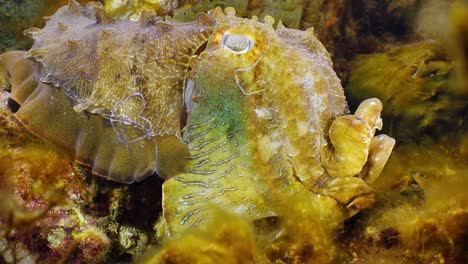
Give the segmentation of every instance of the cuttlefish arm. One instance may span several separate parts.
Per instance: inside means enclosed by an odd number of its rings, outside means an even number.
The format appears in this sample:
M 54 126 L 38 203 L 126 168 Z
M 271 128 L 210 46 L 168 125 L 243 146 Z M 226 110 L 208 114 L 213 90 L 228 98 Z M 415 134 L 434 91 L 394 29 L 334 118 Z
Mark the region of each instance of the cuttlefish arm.
M 328 175 L 332 178 L 327 184 L 326 193 L 349 207 L 355 207 L 360 210 L 369 206 L 373 201 L 372 189 L 369 185 L 374 182 L 382 170 L 390 155 L 395 143 L 395 139 L 383 134 L 374 137 L 376 130 L 382 128 L 382 121 L 380 117 L 382 106 L 380 100 L 373 98 L 362 102 L 356 111 L 354 115 L 347 115 L 339 117 L 332 122 L 329 131 L 329 138 L 330 144 L 321 149 L 321 161 Z
M 62 90 L 39 81 L 39 78 L 42 68 L 39 64 L 27 59 L 27 52 L 13 51 L 0 55 L 0 86 L 10 90 L 10 97 L 18 106 L 15 116 L 29 131 L 41 138 L 57 145 L 70 154 L 78 163 L 90 166 L 93 173 L 114 180 L 127 183 L 141 180 L 159 170 L 177 173 L 173 170 L 181 169 L 185 164 L 175 164 L 172 155 L 162 155 L 164 151 L 179 151 L 181 156 L 185 155 L 185 147 L 178 147 L 182 144 L 179 138 L 169 136 L 165 137 L 144 138 L 135 142 L 122 142 L 108 120 L 96 115 L 83 112 L 76 112 L 73 108 L 73 103 Z M 140 132 L 132 127 L 127 127 L 126 133 L 133 136 L 138 136 Z

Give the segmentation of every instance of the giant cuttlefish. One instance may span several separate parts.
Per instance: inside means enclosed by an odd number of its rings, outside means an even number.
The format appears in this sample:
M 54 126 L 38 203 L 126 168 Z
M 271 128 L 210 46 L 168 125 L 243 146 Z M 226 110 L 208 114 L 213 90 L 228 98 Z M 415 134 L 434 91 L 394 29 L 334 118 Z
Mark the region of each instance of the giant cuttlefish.
M 373 203 L 372 184 L 379 175 L 391 152 L 395 141 L 386 135 L 373 136 L 382 126 L 380 101 L 374 98 L 362 102 L 353 115 L 348 114 L 343 88 L 333 70 L 330 56 L 311 30 L 302 31 L 285 28 L 280 21 L 275 30 L 272 17 L 265 17 L 264 21 L 236 17 L 233 8 L 219 9 L 199 15 L 196 21 L 189 23 L 168 23 L 149 11 L 143 12 L 140 21 L 117 21 L 108 16 L 99 3 L 91 3 L 84 7 L 73 1 L 48 18 L 44 29 L 32 28 L 26 32 L 35 39 L 35 44 L 29 52 L 11 51 L 0 56 L 0 85 L 11 91 L 11 100 L 17 119 L 34 134 L 67 150 L 77 162 L 91 167 L 93 173 L 121 182 L 130 183 L 156 173 L 167 179 L 163 185 L 163 219 L 170 235 L 200 225 L 210 217 L 210 203 L 253 220 L 277 215 L 272 206 L 282 194 L 306 190 L 312 194 L 330 197 L 345 208 L 356 211 L 369 207 Z

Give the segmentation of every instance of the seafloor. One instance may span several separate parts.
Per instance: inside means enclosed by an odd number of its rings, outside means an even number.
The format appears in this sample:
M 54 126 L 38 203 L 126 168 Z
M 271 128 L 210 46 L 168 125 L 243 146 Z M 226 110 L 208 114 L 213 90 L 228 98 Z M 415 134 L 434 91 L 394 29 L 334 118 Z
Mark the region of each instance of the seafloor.
M 313 26 L 317 36 L 331 54 L 335 70 L 341 79 L 351 112 L 365 99 L 376 96 L 383 102 L 383 132 L 396 139 L 397 144 L 384 170 L 374 186 L 376 203 L 371 207 L 347 219 L 330 216 L 325 219 L 316 217 L 321 205 L 298 198 L 289 202 L 292 206 L 282 209 L 287 217 L 278 223 L 249 223 L 223 212 L 216 216 L 213 223 L 202 230 L 171 239 L 165 238 L 158 223 L 162 210 L 161 199 L 162 178 L 154 177 L 129 185 L 111 182 L 92 175 L 88 169 L 73 162 L 59 149 L 36 138 L 17 122 L 7 104 L 8 92 L 2 90 L 0 99 L 0 263 L 111 263 L 115 262 L 174 263 L 468 263 L 468 6 L 463 1 L 439 0 L 300 0 L 283 1 L 263 0 L 215 1 L 199 0 L 104 0 L 106 11 L 120 19 L 137 18 L 143 8 L 151 8 L 167 20 L 192 21 L 197 14 L 218 7 L 234 6 L 238 15 L 246 17 L 270 15 L 292 28 L 306 29 Z M 33 41 L 22 34 L 25 29 L 44 26 L 42 17 L 50 15 L 59 7 L 66 4 L 66 0 L 0 0 L 0 53 L 10 50 L 29 50 Z M 279 238 L 270 236 L 272 225 L 288 234 Z

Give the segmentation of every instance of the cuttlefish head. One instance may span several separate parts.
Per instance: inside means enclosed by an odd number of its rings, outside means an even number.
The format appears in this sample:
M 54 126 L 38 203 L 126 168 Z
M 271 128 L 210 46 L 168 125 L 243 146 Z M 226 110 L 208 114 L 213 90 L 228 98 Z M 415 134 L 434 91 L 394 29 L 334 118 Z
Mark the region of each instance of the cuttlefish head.
M 236 18 L 233 9 L 227 8 L 224 12 L 217 8 L 211 13 L 217 22 L 216 28 L 210 37 L 205 50 L 191 60 L 191 71 L 185 94 L 185 103 L 189 112 L 187 134 L 191 133 L 190 125 L 213 119 L 219 120 L 235 134 L 231 138 L 246 142 L 245 151 L 259 170 L 269 164 L 283 164 L 268 169 L 268 175 L 277 175 L 293 166 L 298 178 L 309 179 L 316 178 L 324 174 L 319 155 L 320 149 L 327 144 L 326 139 L 330 123 L 337 117 L 346 113 L 346 103 L 340 82 L 333 70 L 329 55 L 314 35 L 312 29 L 305 31 L 286 29 L 280 21 L 275 31 L 273 27 L 274 21 L 271 17 L 265 17 L 263 23 L 255 19 Z

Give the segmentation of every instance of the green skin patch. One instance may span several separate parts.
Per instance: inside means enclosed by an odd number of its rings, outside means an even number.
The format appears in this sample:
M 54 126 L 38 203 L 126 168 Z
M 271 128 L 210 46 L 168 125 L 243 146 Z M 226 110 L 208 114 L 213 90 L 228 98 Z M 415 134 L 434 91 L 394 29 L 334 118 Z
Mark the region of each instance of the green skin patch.
M 188 228 L 199 225 L 210 217 L 213 206 L 219 207 L 247 215 L 254 215 L 257 219 L 269 214 L 265 199 L 259 190 L 263 189 L 255 179 L 255 171 L 252 158 L 249 154 L 246 130 L 246 116 L 243 104 L 243 96 L 237 87 L 230 85 L 223 86 L 219 92 L 214 92 L 213 85 L 206 81 L 212 79 L 200 72 L 194 82 L 195 89 L 201 89 L 200 99 L 193 110 L 189 113 L 184 140 L 188 144 L 189 156 L 186 172 L 169 179 L 164 184 L 164 215 L 170 234 L 177 233 Z

